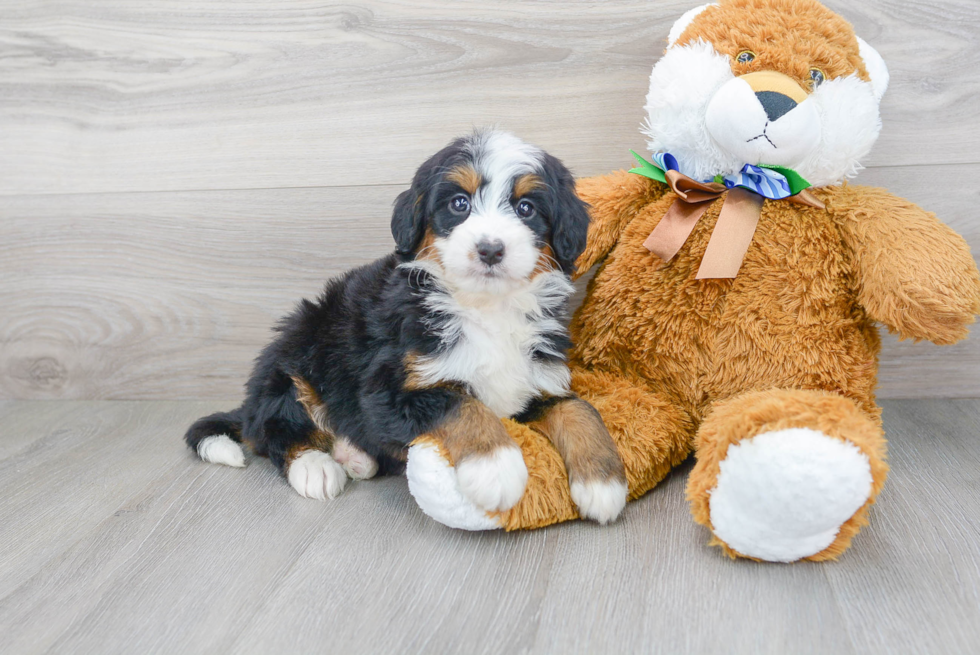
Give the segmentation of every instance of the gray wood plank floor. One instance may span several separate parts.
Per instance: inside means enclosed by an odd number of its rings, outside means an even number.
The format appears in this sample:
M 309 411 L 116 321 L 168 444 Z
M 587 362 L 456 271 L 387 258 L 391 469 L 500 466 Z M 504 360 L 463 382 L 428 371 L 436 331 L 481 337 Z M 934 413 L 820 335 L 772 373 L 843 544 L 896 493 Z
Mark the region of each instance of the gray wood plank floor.
M 403 477 L 353 483 L 338 500 L 320 503 L 297 497 L 265 460 L 255 459 L 245 471 L 199 463 L 180 443 L 180 432 L 195 417 L 221 407 L 213 401 L 0 401 L 0 653 L 262 653 L 275 652 L 574 653 L 579 652 L 972 653 L 980 641 L 980 400 L 884 401 L 892 474 L 865 530 L 838 563 L 775 565 L 729 560 L 705 545 L 707 533 L 691 522 L 683 495 L 687 466 L 629 508 L 613 526 L 572 523 L 528 533 L 467 533 L 446 529 L 427 519 L 411 501 Z

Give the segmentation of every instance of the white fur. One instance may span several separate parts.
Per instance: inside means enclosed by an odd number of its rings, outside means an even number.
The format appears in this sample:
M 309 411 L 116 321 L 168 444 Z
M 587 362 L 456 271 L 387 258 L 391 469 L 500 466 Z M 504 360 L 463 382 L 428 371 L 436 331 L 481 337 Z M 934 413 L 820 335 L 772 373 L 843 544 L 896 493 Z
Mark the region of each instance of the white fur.
M 818 553 L 830 545 L 837 536 L 840 526 L 866 502 L 871 492 L 872 479 L 868 457 L 853 444 L 829 437 L 818 431 L 805 428 L 792 428 L 760 434 L 729 447 L 709 502 L 711 521 L 714 533 L 733 549 L 745 555 L 769 561 L 789 562 Z
M 330 454 L 316 450 L 307 450 L 291 462 L 288 469 L 287 478 L 291 486 L 302 496 L 316 500 L 333 499 L 343 491 L 347 480 L 347 475 L 343 467 L 332 458 Z
M 883 91 L 873 77 L 874 86 L 853 76 L 825 81 L 800 105 L 767 126 L 761 104 L 746 92 L 747 84 L 736 79 L 731 70 L 729 56 L 716 53 L 709 43 L 699 40 L 688 45 L 671 47 L 652 69 L 646 107 L 647 117 L 643 131 L 649 138 L 648 145 L 652 152 L 667 151 L 677 158 L 681 172 L 699 180 L 737 172 L 746 164 L 775 164 L 793 168 L 815 187 L 838 183 L 860 170 L 860 161 L 870 150 L 880 131 L 877 90 Z M 754 147 L 743 146 L 748 139 L 764 131 L 780 150 L 756 142 Z
M 859 45 L 859 53 L 863 60 L 870 77 L 872 86 L 876 99 L 880 101 L 888 86 L 890 77 L 887 67 L 883 59 L 876 49 L 874 48 L 860 37 L 856 37 Z
M 245 467 L 245 461 L 244 452 L 240 444 L 236 442 L 226 435 L 216 435 L 207 437 L 198 443 L 197 450 L 199 456 L 203 461 L 235 467 Z
M 811 153 L 820 141 L 821 125 L 816 108 L 809 98 L 774 121 L 770 121 L 755 92 L 746 81 L 740 78 L 733 78 L 716 91 L 708 104 L 705 119 L 705 127 L 716 143 L 737 162 L 760 163 L 793 167 Z
M 368 479 L 374 477 L 378 470 L 377 461 L 372 457 L 345 438 L 338 438 L 334 444 L 333 457 L 342 466 L 349 477 L 356 480 Z
M 604 481 L 593 481 L 585 482 L 573 481 L 570 487 L 571 496 L 578 509 L 580 516 L 605 524 L 616 519 L 622 511 L 627 501 L 628 489 L 625 483 L 616 480 Z
M 521 412 L 532 397 L 540 394 L 563 395 L 568 393 L 571 376 L 565 363 L 535 361 L 531 356 L 533 349 L 544 348 L 545 333 L 565 330 L 558 319 L 549 316 L 549 312 L 558 312 L 574 289 L 567 278 L 558 271 L 540 274 L 515 291 L 501 295 L 468 293 L 451 287 L 435 262 L 417 261 L 404 266 L 423 268 L 442 284 L 445 290 L 430 295 L 425 302 L 432 308 L 453 317 L 440 335 L 443 342 L 454 345 L 443 353 L 418 359 L 414 370 L 423 383 L 430 385 L 445 381 L 464 382 L 472 388 L 475 396 L 501 418 Z
M 431 518 L 451 528 L 470 530 L 484 530 L 497 529 L 501 527 L 499 520 L 490 516 L 464 496 L 460 490 L 454 468 L 442 457 L 437 447 L 430 444 L 423 443 L 413 445 L 409 448 L 406 472 L 409 490 L 422 511 Z
M 488 455 L 479 455 L 466 458 L 456 465 L 456 475 L 461 493 L 479 507 L 488 511 L 504 511 L 513 507 L 520 499 L 524 492 L 528 475 L 521 450 L 515 446 L 498 448 Z
M 689 10 L 682 15 L 674 24 L 671 29 L 668 36 L 668 47 L 672 47 L 690 24 L 699 14 L 709 7 L 718 5 L 716 2 L 699 6 Z

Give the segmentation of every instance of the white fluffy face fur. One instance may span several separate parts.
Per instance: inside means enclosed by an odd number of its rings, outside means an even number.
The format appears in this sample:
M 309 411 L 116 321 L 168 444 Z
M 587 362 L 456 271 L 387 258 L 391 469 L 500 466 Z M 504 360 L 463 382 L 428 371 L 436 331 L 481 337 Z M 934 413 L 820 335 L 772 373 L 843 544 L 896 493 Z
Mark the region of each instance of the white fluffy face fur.
M 438 250 L 444 269 L 444 277 L 451 286 L 469 293 L 497 295 L 513 292 L 526 285 L 538 262 L 541 252 L 536 245 L 536 235 L 517 214 L 512 203 L 514 181 L 521 176 L 538 172 L 542 166 L 543 152 L 505 132 L 487 131 L 468 145 L 474 168 L 487 183 L 481 186 L 470 199 L 471 207 L 469 216 L 446 237 L 435 239 L 434 247 Z M 503 246 L 503 256 L 499 263 L 487 266 L 478 255 L 479 243 L 496 242 Z
M 717 53 L 710 43 L 699 40 L 681 46 L 671 45 L 652 70 L 646 106 L 647 117 L 644 129 L 651 152 L 668 152 L 677 158 L 681 172 L 700 181 L 740 171 L 745 164 L 769 164 L 792 168 L 815 186 L 836 184 L 860 171 L 860 160 L 869 152 L 880 131 L 879 100 L 887 85 L 887 70 L 879 55 L 863 41 L 858 41 L 872 81 L 867 83 L 856 75 L 824 81 L 794 108 L 772 121 L 749 84 L 732 73 L 730 56 Z M 704 6 L 683 15 L 672 32 L 671 44 Z

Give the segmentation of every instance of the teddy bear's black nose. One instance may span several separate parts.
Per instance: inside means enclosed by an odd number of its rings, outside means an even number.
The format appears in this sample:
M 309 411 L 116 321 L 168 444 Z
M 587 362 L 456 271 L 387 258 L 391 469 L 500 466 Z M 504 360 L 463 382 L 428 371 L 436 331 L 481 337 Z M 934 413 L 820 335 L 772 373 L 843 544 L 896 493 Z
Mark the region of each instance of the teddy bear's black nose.
M 770 91 L 760 91 L 755 93 L 767 116 L 772 123 L 797 106 L 798 103 L 788 96 L 781 93 Z

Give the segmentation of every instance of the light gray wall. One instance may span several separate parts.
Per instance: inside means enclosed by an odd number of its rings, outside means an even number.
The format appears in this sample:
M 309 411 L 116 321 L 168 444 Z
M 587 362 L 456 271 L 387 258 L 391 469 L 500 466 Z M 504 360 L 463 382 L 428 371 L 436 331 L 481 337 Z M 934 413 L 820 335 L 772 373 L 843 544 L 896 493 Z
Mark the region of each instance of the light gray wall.
M 388 220 L 391 202 L 422 160 L 460 131 L 493 122 L 551 150 L 582 177 L 632 165 L 627 150 L 644 146 L 639 130 L 648 75 L 672 22 L 695 2 L 410 2 L 282 0 L 274 2 L 183 2 L 115 0 L 79 2 L 4 2 L 0 19 L 0 398 L 237 398 L 254 354 L 268 338 L 270 325 L 300 297 L 315 294 L 326 277 L 389 251 Z M 882 185 L 925 206 L 964 235 L 980 256 L 980 230 L 975 209 L 979 191 L 980 5 L 975 0 L 831 2 L 888 61 L 893 79 L 882 105 L 884 131 L 858 183 Z M 980 396 L 980 338 L 949 348 L 886 339 L 881 366 L 881 396 Z

